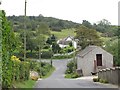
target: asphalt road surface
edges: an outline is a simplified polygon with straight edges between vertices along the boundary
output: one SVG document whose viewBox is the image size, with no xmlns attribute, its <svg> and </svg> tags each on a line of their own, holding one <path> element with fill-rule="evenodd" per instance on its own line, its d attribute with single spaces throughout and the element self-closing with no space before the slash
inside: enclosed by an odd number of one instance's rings
<svg viewBox="0 0 120 90">
<path fill-rule="evenodd" d="M 90 77 L 83 77 L 75 79 L 66 79 L 65 80 L 64 75 L 66 68 L 66 66 L 69 61 L 67 60 L 53 60 L 53 64 L 56 69 L 50 77 L 46 79 L 38 80 L 35 85 L 35 88 L 117 88 L 117 86 L 109 84 L 102 84 L 97 82 L 93 82 L 92 79 L 94 77 L 88 76 Z"/>
</svg>

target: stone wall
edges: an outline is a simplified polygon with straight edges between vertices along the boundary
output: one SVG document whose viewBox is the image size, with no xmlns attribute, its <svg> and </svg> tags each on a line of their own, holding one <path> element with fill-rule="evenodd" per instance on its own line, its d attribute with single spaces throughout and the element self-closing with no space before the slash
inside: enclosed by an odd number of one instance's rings
<svg viewBox="0 0 120 90">
<path fill-rule="evenodd" d="M 100 70 L 99 70 L 98 74 L 98 78 L 105 80 L 106 80 L 110 83 L 112 84 L 119 85 L 120 87 L 120 67 L 116 67 L 114 68 L 108 68 Z"/>
</svg>

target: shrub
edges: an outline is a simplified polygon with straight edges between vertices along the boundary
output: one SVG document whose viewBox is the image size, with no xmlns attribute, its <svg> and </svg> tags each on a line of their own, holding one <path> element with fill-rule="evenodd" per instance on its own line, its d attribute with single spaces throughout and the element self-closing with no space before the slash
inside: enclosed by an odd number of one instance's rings
<svg viewBox="0 0 120 90">
<path fill-rule="evenodd" d="M 42 48 L 45 49 L 49 49 L 50 47 L 50 45 L 46 45 Z"/>
<path fill-rule="evenodd" d="M 100 79 L 99 82 L 102 83 L 107 83 L 109 82 L 105 79 Z"/>
<path fill-rule="evenodd" d="M 95 82 L 99 82 L 99 78 L 93 78 L 94 83 Z"/>
<path fill-rule="evenodd" d="M 71 74 L 67 74 L 66 73 L 65 78 L 76 78 L 81 77 L 76 73 L 72 73 Z"/>
<path fill-rule="evenodd" d="M 33 72 L 34 71 L 38 72 L 39 75 L 46 76 L 47 74 L 51 69 L 51 65 L 49 63 L 41 62 L 41 65 L 40 62 L 32 61 L 30 61 L 30 68 Z M 40 67 L 41 67 L 41 68 L 40 69 Z M 41 71 L 40 72 L 40 70 L 41 70 Z"/>
<path fill-rule="evenodd" d="M 65 74 L 70 74 L 71 73 L 68 68 L 65 72 Z"/>
<path fill-rule="evenodd" d="M 67 65 L 67 69 L 68 73 L 67 71 L 68 74 L 73 73 L 75 68 L 75 64 L 74 61 L 70 61 Z"/>
<path fill-rule="evenodd" d="M 41 59 L 42 58 L 48 59 L 51 58 L 53 54 L 52 53 L 51 51 L 42 51 Z"/>
<path fill-rule="evenodd" d="M 72 73 L 72 74 L 71 78 L 75 78 L 80 77 L 77 73 Z"/>
<path fill-rule="evenodd" d="M 11 58 L 13 70 L 12 75 L 12 80 L 15 81 L 19 81 L 24 80 L 24 81 L 29 79 L 29 76 L 30 66 L 29 62 L 22 61 L 18 60 L 20 59 L 15 56 L 12 56 Z"/>
<path fill-rule="evenodd" d="M 106 80 L 103 80 L 103 83 L 110 83 Z"/>
<path fill-rule="evenodd" d="M 73 56 L 73 54 L 69 55 L 65 55 L 53 56 L 52 59 L 66 59 L 74 57 Z"/>
<path fill-rule="evenodd" d="M 66 73 L 65 78 L 71 78 L 71 74 L 67 74 Z"/>
<path fill-rule="evenodd" d="M 101 80 L 98 82 L 103 83 L 103 79 L 99 79 Z"/>
</svg>

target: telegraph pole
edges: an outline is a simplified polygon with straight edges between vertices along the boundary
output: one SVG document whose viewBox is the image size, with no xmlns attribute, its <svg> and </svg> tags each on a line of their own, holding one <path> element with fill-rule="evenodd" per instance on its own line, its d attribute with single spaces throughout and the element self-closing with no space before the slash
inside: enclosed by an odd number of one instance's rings
<svg viewBox="0 0 120 90">
<path fill-rule="evenodd" d="M 25 0 L 25 4 L 24 17 L 24 62 L 26 59 L 26 7 L 27 1 Z"/>
</svg>

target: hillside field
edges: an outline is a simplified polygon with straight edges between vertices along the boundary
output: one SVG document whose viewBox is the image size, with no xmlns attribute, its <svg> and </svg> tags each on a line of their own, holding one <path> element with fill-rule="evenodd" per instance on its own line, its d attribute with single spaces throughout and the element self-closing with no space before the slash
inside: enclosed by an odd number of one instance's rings
<svg viewBox="0 0 120 90">
<path fill-rule="evenodd" d="M 57 40 L 60 39 L 64 38 L 70 35 L 71 36 L 75 36 L 75 31 L 74 33 L 75 29 L 74 28 L 72 29 L 64 29 L 60 32 L 55 31 L 51 31 L 51 34 L 54 34 L 57 38 Z"/>
</svg>

